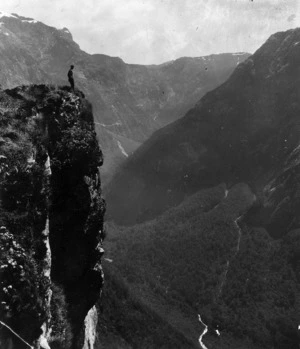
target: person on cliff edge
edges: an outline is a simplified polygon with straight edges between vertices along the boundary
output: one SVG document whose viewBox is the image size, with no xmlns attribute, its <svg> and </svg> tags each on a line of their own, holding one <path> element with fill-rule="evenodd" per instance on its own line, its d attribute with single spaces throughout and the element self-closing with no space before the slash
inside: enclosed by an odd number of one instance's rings
<svg viewBox="0 0 300 349">
<path fill-rule="evenodd" d="M 69 70 L 68 73 L 68 80 L 71 86 L 71 90 L 74 91 L 74 82 L 73 73 L 74 65 L 71 65 Z"/>
</svg>

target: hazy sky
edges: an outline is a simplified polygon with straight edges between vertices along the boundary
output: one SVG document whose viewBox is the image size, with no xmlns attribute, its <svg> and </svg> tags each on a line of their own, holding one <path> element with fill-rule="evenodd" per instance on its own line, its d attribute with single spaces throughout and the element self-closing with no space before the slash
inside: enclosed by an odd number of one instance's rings
<svg viewBox="0 0 300 349">
<path fill-rule="evenodd" d="M 79 44 L 82 49 L 90 53 L 103 53 L 112 56 L 120 56 L 126 63 L 155 64 L 171 60 L 183 56 L 201 56 L 213 53 L 245 51 L 252 53 L 273 33 L 295 27 L 300 26 L 300 0 L 0 0 L 0 11 L 11 12 L 30 17 L 59 28 L 67 27 L 71 32 L 75 41 Z"/>
</svg>

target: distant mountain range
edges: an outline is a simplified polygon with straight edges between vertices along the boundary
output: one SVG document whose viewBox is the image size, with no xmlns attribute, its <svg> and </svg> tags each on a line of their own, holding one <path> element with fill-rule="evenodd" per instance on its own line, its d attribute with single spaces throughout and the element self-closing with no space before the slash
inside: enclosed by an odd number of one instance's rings
<svg viewBox="0 0 300 349">
<path fill-rule="evenodd" d="M 183 58 L 163 64 L 149 66 L 126 64 L 119 58 L 98 54 L 91 55 L 81 50 L 78 44 L 74 42 L 71 34 L 67 28 L 57 29 L 30 18 L 19 16 L 15 14 L 8 15 L 0 12 L 0 81 L 2 88 L 13 87 L 21 84 L 40 83 L 53 83 L 63 85 L 68 84 L 66 75 L 70 64 L 75 64 L 74 74 L 76 86 L 84 92 L 93 105 L 98 137 L 105 156 L 105 163 L 102 170 L 102 176 L 105 181 L 111 177 L 117 166 L 156 130 L 184 115 L 205 93 L 223 83 L 230 75 L 237 65 L 250 56 L 246 53 L 232 53 L 193 58 Z"/>
<path fill-rule="evenodd" d="M 300 88 L 300 29 L 274 34 L 255 54 L 239 65 L 229 79 L 221 86 L 205 95 L 184 117 L 158 131 L 129 158 L 111 183 L 107 196 L 111 214 L 116 222 L 122 224 L 132 224 L 152 218 L 179 203 L 187 196 L 198 190 L 226 182 L 229 187 L 236 183 L 245 182 L 252 186 L 262 205 L 260 213 L 256 215 L 257 222 L 263 221 L 264 226 L 269 226 L 273 235 L 279 236 L 299 225 L 300 207 L 298 192 L 299 188 L 299 173 L 298 169 L 300 140 L 299 118 L 300 108 L 299 98 Z"/>
</svg>

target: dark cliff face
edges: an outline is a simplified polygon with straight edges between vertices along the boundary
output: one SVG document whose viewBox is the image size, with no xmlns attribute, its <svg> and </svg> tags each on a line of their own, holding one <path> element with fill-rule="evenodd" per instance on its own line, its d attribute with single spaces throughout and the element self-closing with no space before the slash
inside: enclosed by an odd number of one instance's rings
<svg viewBox="0 0 300 349">
<path fill-rule="evenodd" d="M 181 119 L 155 133 L 126 163 L 111 184 L 108 199 L 113 217 L 120 223 L 127 224 L 153 217 L 180 201 L 188 194 L 224 181 L 230 185 L 243 181 L 249 183 L 255 190 L 266 207 L 264 215 L 266 225 L 271 224 L 279 229 L 278 222 L 284 217 L 283 225 L 289 229 L 298 225 L 298 200 L 293 193 L 298 192 L 297 172 L 299 136 L 299 84 L 300 30 L 297 29 L 273 35 L 255 54 L 239 65 L 227 82 L 204 97 Z M 283 216 L 278 215 L 279 206 Z M 284 211 L 292 212 L 289 217 Z"/>
<path fill-rule="evenodd" d="M 248 54 L 225 54 L 194 58 L 183 58 L 157 66 L 148 66 L 125 64 L 121 59 L 100 54 L 90 55 L 81 50 L 73 40 L 71 35 L 66 28 L 59 30 L 33 20 L 15 15 L 0 18 L 1 56 L 0 68 L 2 72 L 0 82 L 4 88 L 10 88 L 18 85 L 32 83 L 51 83 L 62 84 L 67 83 L 67 72 L 70 64 L 75 64 L 74 76 L 76 86 L 85 93 L 93 105 L 96 124 L 96 129 L 106 161 L 102 172 L 105 178 L 109 177 L 115 167 L 126 159 L 126 155 L 131 153 L 156 130 L 170 122 L 179 118 L 188 110 L 208 91 L 223 83 L 229 76 L 237 65 L 248 57 Z"/>
<path fill-rule="evenodd" d="M 0 137 L 1 171 L 1 226 L 0 230 L 1 248 L 1 309 L 1 319 L 18 333 L 30 344 L 38 343 L 41 335 L 50 342 L 52 348 L 82 348 L 83 336 L 82 329 L 84 319 L 90 308 L 94 306 L 100 294 L 103 280 L 101 265 L 103 230 L 103 217 L 105 210 L 105 203 L 101 196 L 101 186 L 99 170 L 103 160 L 94 129 L 91 106 L 81 93 L 72 94 L 67 91 L 43 85 L 33 85 L 4 91 L 0 93 L 1 131 Z M 1 347 L 13 343 L 13 348 L 17 348 L 22 344 L 7 329 L 1 327 Z"/>
</svg>

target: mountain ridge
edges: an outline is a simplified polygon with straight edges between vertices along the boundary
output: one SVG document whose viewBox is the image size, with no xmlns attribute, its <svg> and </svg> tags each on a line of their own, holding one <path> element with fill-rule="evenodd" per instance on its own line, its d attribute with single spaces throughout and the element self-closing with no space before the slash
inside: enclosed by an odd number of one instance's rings
<svg viewBox="0 0 300 349">
<path fill-rule="evenodd" d="M 300 37 L 300 30 L 297 29 L 274 35 L 252 56 L 238 66 L 228 80 L 219 87 L 208 93 L 182 118 L 159 130 L 130 157 L 111 183 L 107 191 L 107 197 L 110 203 L 111 211 L 118 223 L 130 224 L 153 217 L 167 208 L 182 201 L 184 197 L 202 188 L 212 186 L 225 181 L 229 186 L 240 181 L 248 182 L 262 198 L 265 185 L 279 175 L 287 158 L 298 147 L 299 131 L 297 113 L 299 108 L 297 83 L 299 79 L 297 60 L 300 52 L 296 43 Z M 125 201 L 122 195 L 129 195 L 130 204 L 122 205 Z"/>
<path fill-rule="evenodd" d="M 62 85 L 67 83 L 67 72 L 71 64 L 75 65 L 74 73 L 76 86 L 85 93 L 93 105 L 98 137 L 105 156 L 107 160 L 102 171 L 104 182 L 125 158 L 118 146 L 119 136 L 123 137 L 122 146 L 127 154 L 132 153 L 132 141 L 138 145 L 145 141 L 155 130 L 181 116 L 208 90 L 214 88 L 228 77 L 238 62 L 246 58 L 248 54 L 241 56 L 235 56 L 228 54 L 217 56 L 210 60 L 187 58 L 175 61 L 170 65 L 147 66 L 126 64 L 119 57 L 112 57 L 102 54 L 95 54 L 91 55 L 81 50 L 78 44 L 74 42 L 69 31 L 48 26 L 40 22 L 15 15 L 9 17 L 1 16 L 0 35 L 1 39 L 0 50 L 2 57 L 0 67 L 2 74 L 0 82 L 4 88 L 29 83 L 46 83 Z M 109 132 L 100 124 L 114 125 L 109 128 Z"/>
</svg>

